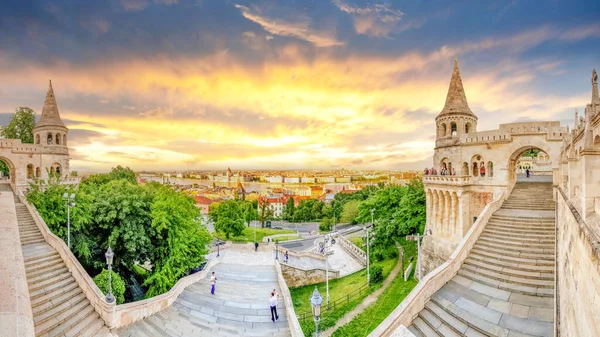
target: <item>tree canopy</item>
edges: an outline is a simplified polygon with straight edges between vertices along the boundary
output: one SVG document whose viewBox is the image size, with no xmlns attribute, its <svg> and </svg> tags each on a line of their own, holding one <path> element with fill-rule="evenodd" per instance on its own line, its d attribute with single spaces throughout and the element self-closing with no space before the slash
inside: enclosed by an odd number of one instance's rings
<svg viewBox="0 0 600 337">
<path fill-rule="evenodd" d="M 217 231 L 225 233 L 227 239 L 232 235 L 237 236 L 241 235 L 245 227 L 241 209 L 236 200 L 228 200 L 219 204 L 218 208 L 214 212 L 213 221 L 215 221 L 214 227 L 216 232 Z"/>
<path fill-rule="evenodd" d="M 15 114 L 10 119 L 9 123 L 4 126 L 0 126 L 0 136 L 9 139 L 20 139 L 22 143 L 34 143 L 33 130 L 35 123 L 36 114 L 35 111 L 27 107 L 20 107 L 15 110 Z"/>
</svg>

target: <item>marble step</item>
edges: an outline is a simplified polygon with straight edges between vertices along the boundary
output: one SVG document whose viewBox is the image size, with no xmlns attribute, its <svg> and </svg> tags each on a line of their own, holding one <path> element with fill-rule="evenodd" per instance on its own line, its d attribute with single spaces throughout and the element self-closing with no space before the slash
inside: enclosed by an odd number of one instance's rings
<svg viewBox="0 0 600 337">
<path fill-rule="evenodd" d="M 493 287 L 511 292 L 521 293 L 527 295 L 545 297 L 554 297 L 554 288 L 538 287 L 530 286 L 519 284 L 500 281 L 496 279 L 490 278 L 478 273 L 475 273 L 465 268 L 461 268 L 457 274 L 474 281 L 488 286 Z"/>
<path fill-rule="evenodd" d="M 90 314 L 95 311 L 88 301 L 81 301 L 66 310 L 62 312 L 48 320 L 47 320 L 40 324 L 35 324 L 35 330 L 36 336 L 47 334 L 50 336 L 59 336 Z"/>
<path fill-rule="evenodd" d="M 482 234 L 491 234 L 497 236 L 501 236 L 505 237 L 509 236 L 514 239 L 529 240 L 531 239 L 536 240 L 547 240 L 555 242 L 556 238 L 555 233 L 535 233 L 535 232 L 519 234 L 518 236 L 513 235 L 513 233 L 502 230 L 493 229 L 493 228 L 486 226 Z"/>
<path fill-rule="evenodd" d="M 513 277 L 518 277 L 535 279 L 542 280 L 549 280 L 554 281 L 554 272 L 542 272 L 527 268 L 514 268 L 503 266 L 498 266 L 494 264 L 491 264 L 485 261 L 474 259 L 470 257 L 463 263 L 473 266 L 477 268 L 483 269 Z"/>
<path fill-rule="evenodd" d="M 536 260 L 520 259 L 508 259 L 504 256 L 492 255 L 488 255 L 477 252 L 472 251 L 469 255 L 468 259 L 476 260 L 487 264 L 493 266 L 504 268 L 508 268 L 526 271 L 534 271 L 536 272 L 552 274 L 555 268 L 554 264 L 543 263 L 548 261 L 543 261 L 542 260 L 542 264 L 536 264 L 539 262 Z"/>
<path fill-rule="evenodd" d="M 554 257 L 554 245 L 546 247 L 534 247 L 511 245 L 508 241 L 500 242 L 483 237 L 481 237 L 477 240 L 477 244 L 486 246 L 490 248 L 500 249 L 504 249 L 513 252 L 520 252 L 540 254 L 550 254 Z"/>
<path fill-rule="evenodd" d="M 517 248 L 519 249 L 526 248 L 529 250 L 535 249 L 536 250 L 546 250 L 546 249 L 554 251 L 556 245 L 552 242 L 548 243 L 542 243 L 531 241 L 528 242 L 515 239 L 514 241 L 512 237 L 496 237 L 488 234 L 484 234 L 478 238 L 484 242 L 491 242 L 495 244 L 499 244 L 503 245 L 508 249 Z"/>
<path fill-rule="evenodd" d="M 481 237 L 491 238 L 489 239 L 502 241 L 507 239 L 515 243 L 523 245 L 533 245 L 537 244 L 550 245 L 554 245 L 557 239 L 552 235 L 545 237 L 517 236 L 513 235 L 509 235 L 509 233 L 502 233 L 492 232 L 484 230 Z"/>
</svg>

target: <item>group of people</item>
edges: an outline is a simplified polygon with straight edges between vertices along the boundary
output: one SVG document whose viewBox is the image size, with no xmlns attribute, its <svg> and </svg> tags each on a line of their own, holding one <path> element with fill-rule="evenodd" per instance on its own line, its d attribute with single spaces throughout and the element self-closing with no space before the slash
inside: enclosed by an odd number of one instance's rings
<svg viewBox="0 0 600 337">
<path fill-rule="evenodd" d="M 269 303 L 272 319 L 273 322 L 278 321 L 279 317 L 277 313 L 277 307 L 279 296 L 276 289 L 272 289 L 271 295 L 269 299 Z M 217 278 L 215 272 L 213 271 L 210 278 L 211 292 L 212 295 L 215 295 L 215 289 Z M 287 253 L 286 251 L 286 261 L 287 259 Z"/>
<path fill-rule="evenodd" d="M 456 175 L 456 172 L 454 168 L 449 169 L 445 168 L 442 168 L 440 172 L 440 175 L 452 175 L 452 176 Z M 438 175 L 438 173 L 434 166 L 431 169 L 427 168 L 424 169 L 424 175 Z"/>
</svg>

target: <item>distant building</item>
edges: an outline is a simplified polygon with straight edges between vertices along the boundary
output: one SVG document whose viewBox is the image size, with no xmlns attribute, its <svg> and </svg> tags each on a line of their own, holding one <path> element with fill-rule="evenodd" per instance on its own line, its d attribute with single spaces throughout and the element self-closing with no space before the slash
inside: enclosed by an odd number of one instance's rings
<svg viewBox="0 0 600 337">
<path fill-rule="evenodd" d="M 301 183 L 314 183 L 316 182 L 316 178 L 314 177 L 301 177 Z"/>
<path fill-rule="evenodd" d="M 300 182 L 300 177 L 285 177 L 284 179 L 284 183 L 299 184 Z"/>
<path fill-rule="evenodd" d="M 335 181 L 335 177 L 317 177 L 316 180 L 317 183 L 334 183 Z"/>
<path fill-rule="evenodd" d="M 195 196 L 194 198 L 196 202 L 196 206 L 200 209 L 201 214 L 206 215 L 208 215 L 209 211 L 209 208 L 210 204 L 215 203 L 215 201 L 211 199 L 204 196 Z"/>
<path fill-rule="evenodd" d="M 351 179 L 348 175 L 348 177 L 339 177 L 335 178 L 335 181 L 338 183 L 348 183 L 352 180 Z"/>
</svg>

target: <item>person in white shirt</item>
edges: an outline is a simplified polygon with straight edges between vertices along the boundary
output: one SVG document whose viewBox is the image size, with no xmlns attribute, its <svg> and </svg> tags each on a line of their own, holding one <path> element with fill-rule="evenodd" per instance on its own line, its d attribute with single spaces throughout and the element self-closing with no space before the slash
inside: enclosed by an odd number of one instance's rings
<svg viewBox="0 0 600 337">
<path fill-rule="evenodd" d="M 272 321 L 275 322 L 279 318 L 277 314 L 277 310 L 276 309 L 278 301 L 278 294 L 277 296 L 275 292 L 272 292 L 269 301 L 270 308 L 272 317 Z"/>
<path fill-rule="evenodd" d="M 210 277 L 211 290 L 211 294 L 215 295 L 215 286 L 217 278 L 216 277 L 215 272 L 212 272 L 211 279 Z"/>
</svg>

